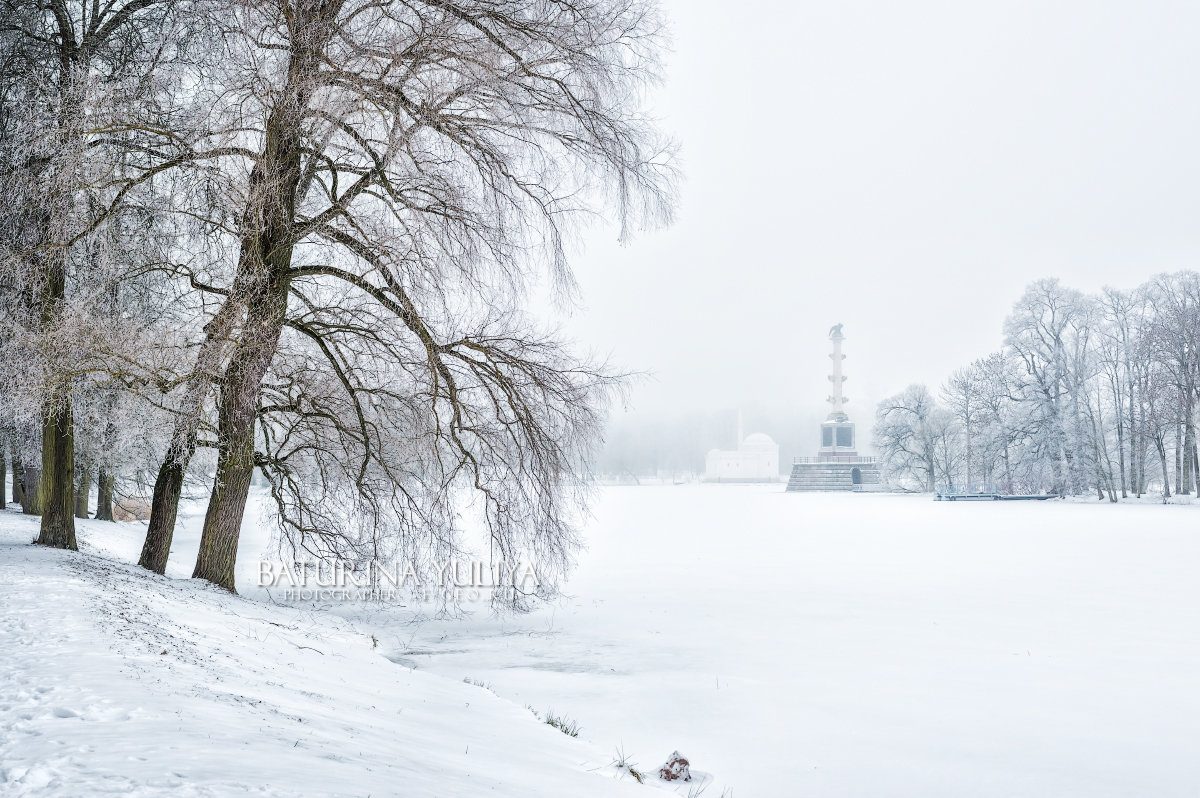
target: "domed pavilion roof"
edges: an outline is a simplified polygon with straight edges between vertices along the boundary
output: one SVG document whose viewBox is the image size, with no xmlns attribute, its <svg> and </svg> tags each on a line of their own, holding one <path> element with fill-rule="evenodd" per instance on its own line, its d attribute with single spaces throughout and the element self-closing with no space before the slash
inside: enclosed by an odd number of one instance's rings
<svg viewBox="0 0 1200 798">
<path fill-rule="evenodd" d="M 744 439 L 740 448 L 744 451 L 761 451 L 774 450 L 777 446 L 773 439 L 767 435 L 762 433 L 752 433 Z"/>
</svg>

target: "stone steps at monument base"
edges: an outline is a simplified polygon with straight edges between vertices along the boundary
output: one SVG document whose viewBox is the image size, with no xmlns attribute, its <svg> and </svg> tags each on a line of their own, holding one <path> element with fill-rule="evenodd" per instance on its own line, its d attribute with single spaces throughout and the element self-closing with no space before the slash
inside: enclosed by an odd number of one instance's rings
<svg viewBox="0 0 1200 798">
<path fill-rule="evenodd" d="M 801 480 L 790 480 L 787 486 L 787 490 L 799 490 L 803 489 L 814 490 L 852 490 L 857 487 L 854 483 L 843 481 L 823 481 Z"/>
<path fill-rule="evenodd" d="M 864 486 L 878 485 L 881 481 L 877 464 L 815 463 L 813 464 L 794 464 L 787 486 L 786 491 L 846 491 L 861 490 Z M 859 484 L 854 482 L 852 472 L 857 468 L 861 477 Z"/>
</svg>

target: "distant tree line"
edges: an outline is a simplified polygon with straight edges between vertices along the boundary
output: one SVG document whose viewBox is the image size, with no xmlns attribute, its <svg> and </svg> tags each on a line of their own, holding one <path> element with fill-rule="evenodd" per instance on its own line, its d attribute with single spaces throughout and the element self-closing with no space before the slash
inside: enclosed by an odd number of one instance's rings
<svg viewBox="0 0 1200 798">
<path fill-rule="evenodd" d="M 937 484 L 996 483 L 1004 493 L 1092 494 L 1110 501 L 1152 493 L 1166 497 L 1194 494 L 1200 486 L 1196 417 L 1200 391 L 1200 273 L 1187 271 L 1160 275 L 1131 291 L 1108 289 L 1090 296 L 1048 279 L 1030 284 L 1004 323 L 1005 347 L 954 372 L 936 392 L 923 385 L 913 385 L 877 405 L 873 440 L 891 482 L 915 489 L 931 490 Z"/>
<path fill-rule="evenodd" d="M 604 213 L 622 233 L 669 220 L 674 203 L 672 149 L 640 109 L 645 86 L 657 76 L 662 29 L 654 0 L 418 0 L 395 3 L 370 0 L 0 0 L 0 340 L 7 355 L 0 368 L 0 469 L 11 463 L 13 498 L 42 519 L 39 544 L 76 549 L 74 517 L 88 517 L 92 486 L 97 484 L 97 518 L 113 518 L 113 503 L 144 501 L 150 518 L 140 564 L 161 574 L 166 567 L 180 499 L 188 490 L 209 495 L 195 575 L 232 590 L 237 543 L 252 477 L 265 476 L 282 537 L 295 551 L 347 561 L 451 556 L 463 545 L 459 510 L 469 498 L 479 510 L 495 560 L 536 559 L 547 585 L 565 568 L 578 544 L 570 507 L 584 499 L 590 456 L 599 442 L 605 406 L 621 375 L 582 356 L 526 314 L 528 292 L 544 282 L 566 303 L 574 296 L 566 245 L 582 221 Z"/>
</svg>

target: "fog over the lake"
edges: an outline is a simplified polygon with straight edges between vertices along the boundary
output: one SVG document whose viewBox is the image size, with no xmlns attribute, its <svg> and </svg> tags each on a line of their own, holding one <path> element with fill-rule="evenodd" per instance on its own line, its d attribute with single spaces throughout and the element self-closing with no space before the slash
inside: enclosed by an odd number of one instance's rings
<svg viewBox="0 0 1200 798">
<path fill-rule="evenodd" d="M 1184 2 L 831 3 L 668 1 L 673 43 L 665 84 L 649 104 L 681 144 L 682 199 L 676 225 L 619 247 L 611 227 L 589 230 L 576 265 L 584 305 L 565 322 L 574 337 L 625 367 L 653 372 L 614 415 L 611 446 L 646 441 L 649 432 L 683 424 L 696 434 L 695 455 L 715 445 L 733 446 L 735 409 L 745 408 L 747 432 L 761 429 L 783 444 L 785 457 L 815 449 L 816 422 L 827 413 L 828 329 L 844 322 L 848 408 L 865 444 L 876 401 L 916 381 L 938 386 L 952 370 L 1001 347 L 1003 318 L 1028 282 L 1048 275 L 1087 292 L 1109 285 L 1131 288 L 1153 274 L 1197 266 L 1200 208 L 1200 104 L 1189 102 L 1200 67 L 1200 7 Z"/>
</svg>

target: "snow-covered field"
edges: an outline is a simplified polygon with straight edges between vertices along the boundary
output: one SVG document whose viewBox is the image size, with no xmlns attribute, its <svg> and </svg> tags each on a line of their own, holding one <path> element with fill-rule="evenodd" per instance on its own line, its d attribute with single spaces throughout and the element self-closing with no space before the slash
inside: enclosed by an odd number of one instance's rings
<svg viewBox="0 0 1200 798">
<path fill-rule="evenodd" d="M 1191 796 L 1200 780 L 1200 507 L 1093 503 L 936 503 L 920 496 L 782 493 L 782 485 L 604 488 L 587 534 L 591 545 L 563 600 L 525 617 L 493 618 L 485 607 L 461 620 L 424 618 L 396 605 L 335 606 L 332 612 L 276 607 L 251 586 L 263 535 L 245 535 L 239 598 L 190 581 L 146 577 L 133 565 L 142 525 L 83 524 L 83 556 L 32 548 L 33 521 L 9 512 L 0 519 L 0 794 L 287 795 L 670 795 L 615 775 L 615 747 L 651 772 L 676 748 L 714 778 L 704 795 L 765 796 Z M 169 575 L 187 577 L 196 545 L 194 516 L 179 534 Z M 566 715 L 583 728 L 573 740 L 536 721 L 522 705 Z M 461 682 L 464 677 L 489 683 L 496 693 Z"/>
<path fill-rule="evenodd" d="M 728 786 L 736 796 L 1195 796 L 1200 785 L 1200 507 L 1095 503 L 937 503 L 922 495 L 783 494 L 780 486 L 690 486 L 605 489 L 590 530 L 591 549 L 569 589 L 574 599 L 526 618 L 394 627 L 378 634 L 406 661 L 451 677 L 482 678 L 513 701 L 562 710 L 583 725 L 583 736 L 607 746 L 619 744 L 643 765 L 657 765 L 676 747 L 716 778 L 711 795 Z"/>
</svg>

